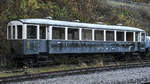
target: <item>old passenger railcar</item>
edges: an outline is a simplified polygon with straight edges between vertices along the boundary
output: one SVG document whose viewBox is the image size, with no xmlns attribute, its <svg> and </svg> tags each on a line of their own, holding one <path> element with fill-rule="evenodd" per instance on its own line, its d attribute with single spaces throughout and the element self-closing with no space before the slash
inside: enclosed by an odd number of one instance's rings
<svg viewBox="0 0 150 84">
<path fill-rule="evenodd" d="M 47 19 L 18 19 L 20 20 L 11 21 L 8 23 L 7 30 L 7 39 L 11 41 L 12 47 L 11 45 L 12 53 L 13 54 L 19 56 L 34 56 L 48 54 L 70 54 L 70 53 L 74 54 L 79 53 L 77 54 L 90 53 L 125 53 L 144 52 L 145 50 L 145 31 L 141 29 L 130 27 L 124 26 L 106 25 L 96 24 L 82 23 L 76 22 L 62 21 Z"/>
</svg>

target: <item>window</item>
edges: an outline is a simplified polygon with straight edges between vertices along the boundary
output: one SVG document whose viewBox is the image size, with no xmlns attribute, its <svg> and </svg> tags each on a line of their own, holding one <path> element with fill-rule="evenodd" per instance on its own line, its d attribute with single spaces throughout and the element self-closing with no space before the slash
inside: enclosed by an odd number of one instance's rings
<svg viewBox="0 0 150 84">
<path fill-rule="evenodd" d="M 114 31 L 106 31 L 106 41 L 114 41 Z"/>
<path fill-rule="evenodd" d="M 40 26 L 40 39 L 46 39 L 46 26 Z"/>
<path fill-rule="evenodd" d="M 117 32 L 117 41 L 124 41 L 124 32 Z"/>
<path fill-rule="evenodd" d="M 68 40 L 79 40 L 79 29 L 68 29 Z"/>
<path fill-rule="evenodd" d="M 8 31 L 7 29 L 8 35 L 8 39 L 11 39 L 11 26 L 8 26 Z"/>
<path fill-rule="evenodd" d="M 14 25 L 12 31 L 13 29 L 13 39 L 15 39 L 15 27 Z"/>
<path fill-rule="evenodd" d="M 53 27 L 53 28 L 52 32 L 53 31 L 52 35 L 53 39 L 65 39 L 65 28 L 57 27 Z"/>
<path fill-rule="evenodd" d="M 126 35 L 126 40 L 129 41 L 133 41 L 133 32 L 127 32 Z"/>
<path fill-rule="evenodd" d="M 95 30 L 95 34 L 94 37 L 95 35 L 95 40 L 104 40 L 104 31 L 99 30 Z"/>
<path fill-rule="evenodd" d="M 141 41 L 144 42 L 145 40 L 145 33 L 142 33 L 141 36 Z"/>
<path fill-rule="evenodd" d="M 21 39 L 22 39 L 22 25 L 18 25 L 17 28 L 17 32 L 18 36 L 17 34 L 18 37 L 16 38 Z"/>
<path fill-rule="evenodd" d="M 82 40 L 92 40 L 92 30 L 82 29 Z"/>
<path fill-rule="evenodd" d="M 135 32 L 135 41 L 139 41 L 140 37 L 140 32 Z"/>
<path fill-rule="evenodd" d="M 27 38 L 30 39 L 36 39 L 37 37 L 37 26 L 29 25 L 27 27 Z"/>
</svg>

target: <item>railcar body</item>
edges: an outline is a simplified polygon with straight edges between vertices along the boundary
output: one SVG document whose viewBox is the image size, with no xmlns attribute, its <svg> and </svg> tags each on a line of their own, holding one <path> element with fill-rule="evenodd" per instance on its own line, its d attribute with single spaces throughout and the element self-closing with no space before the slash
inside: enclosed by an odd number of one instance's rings
<svg viewBox="0 0 150 84">
<path fill-rule="evenodd" d="M 150 36 L 146 36 L 146 52 L 150 52 Z"/>
<path fill-rule="evenodd" d="M 145 44 L 145 31 L 141 29 L 130 27 L 125 26 L 109 25 L 93 24 L 85 23 L 62 21 L 47 19 L 20 19 L 18 20 L 11 21 L 8 23 L 7 30 L 7 39 L 12 42 L 11 43 L 12 54 L 14 54 L 18 56 L 27 56 L 32 55 L 37 56 L 35 55 L 50 54 L 74 54 L 93 53 L 128 53 L 141 52 L 145 52 L 146 45 Z"/>
</svg>

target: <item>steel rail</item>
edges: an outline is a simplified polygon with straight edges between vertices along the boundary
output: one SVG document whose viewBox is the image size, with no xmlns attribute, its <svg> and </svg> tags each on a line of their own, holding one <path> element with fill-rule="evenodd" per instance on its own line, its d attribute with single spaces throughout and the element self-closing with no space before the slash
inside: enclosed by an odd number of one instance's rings
<svg viewBox="0 0 150 84">
<path fill-rule="evenodd" d="M 128 64 L 123 65 L 111 66 L 98 67 L 92 68 L 84 68 L 80 69 L 68 70 L 59 71 L 47 72 L 35 74 L 19 75 L 19 76 L 3 77 L 0 78 L 0 83 L 4 83 L 9 82 L 23 80 L 28 80 L 40 78 L 52 78 L 60 76 L 75 75 L 81 74 L 85 74 L 97 72 L 108 71 L 119 69 L 127 69 L 131 68 L 144 67 L 149 67 L 150 65 L 150 63 L 144 63 L 140 64 L 132 64 L 126 65 Z"/>
</svg>

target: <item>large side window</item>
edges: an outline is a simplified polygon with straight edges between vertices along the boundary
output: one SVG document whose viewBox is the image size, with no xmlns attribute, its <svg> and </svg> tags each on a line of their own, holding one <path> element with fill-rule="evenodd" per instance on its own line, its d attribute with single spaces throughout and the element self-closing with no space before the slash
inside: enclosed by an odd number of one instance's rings
<svg viewBox="0 0 150 84">
<path fill-rule="evenodd" d="M 106 31 L 106 41 L 114 41 L 114 31 Z"/>
<path fill-rule="evenodd" d="M 17 34 L 18 37 L 16 38 L 21 39 L 22 39 L 22 25 L 17 25 L 17 32 L 18 36 Z"/>
<path fill-rule="evenodd" d="M 82 40 L 92 40 L 92 30 L 82 29 Z"/>
<path fill-rule="evenodd" d="M 53 32 L 52 35 L 53 39 L 63 39 L 64 41 L 65 37 L 65 28 L 57 27 L 53 27 L 53 31 L 52 29 Z"/>
<path fill-rule="evenodd" d="M 124 41 L 124 32 L 117 32 L 117 41 Z"/>
<path fill-rule="evenodd" d="M 95 40 L 104 40 L 104 31 L 100 30 L 95 30 L 95 34 L 94 37 L 95 35 Z"/>
<path fill-rule="evenodd" d="M 37 26 L 31 25 L 27 25 L 27 39 L 36 39 L 37 37 Z"/>
<path fill-rule="evenodd" d="M 46 39 L 46 26 L 41 25 L 40 28 L 40 39 Z"/>
<path fill-rule="evenodd" d="M 69 28 L 68 31 L 68 40 L 79 40 L 79 29 L 73 29 Z"/>
<path fill-rule="evenodd" d="M 11 39 L 11 26 L 8 26 L 8 31 L 7 29 L 8 35 L 8 39 Z"/>
<path fill-rule="evenodd" d="M 133 41 L 133 32 L 126 32 L 126 40 L 129 41 Z"/>
</svg>

